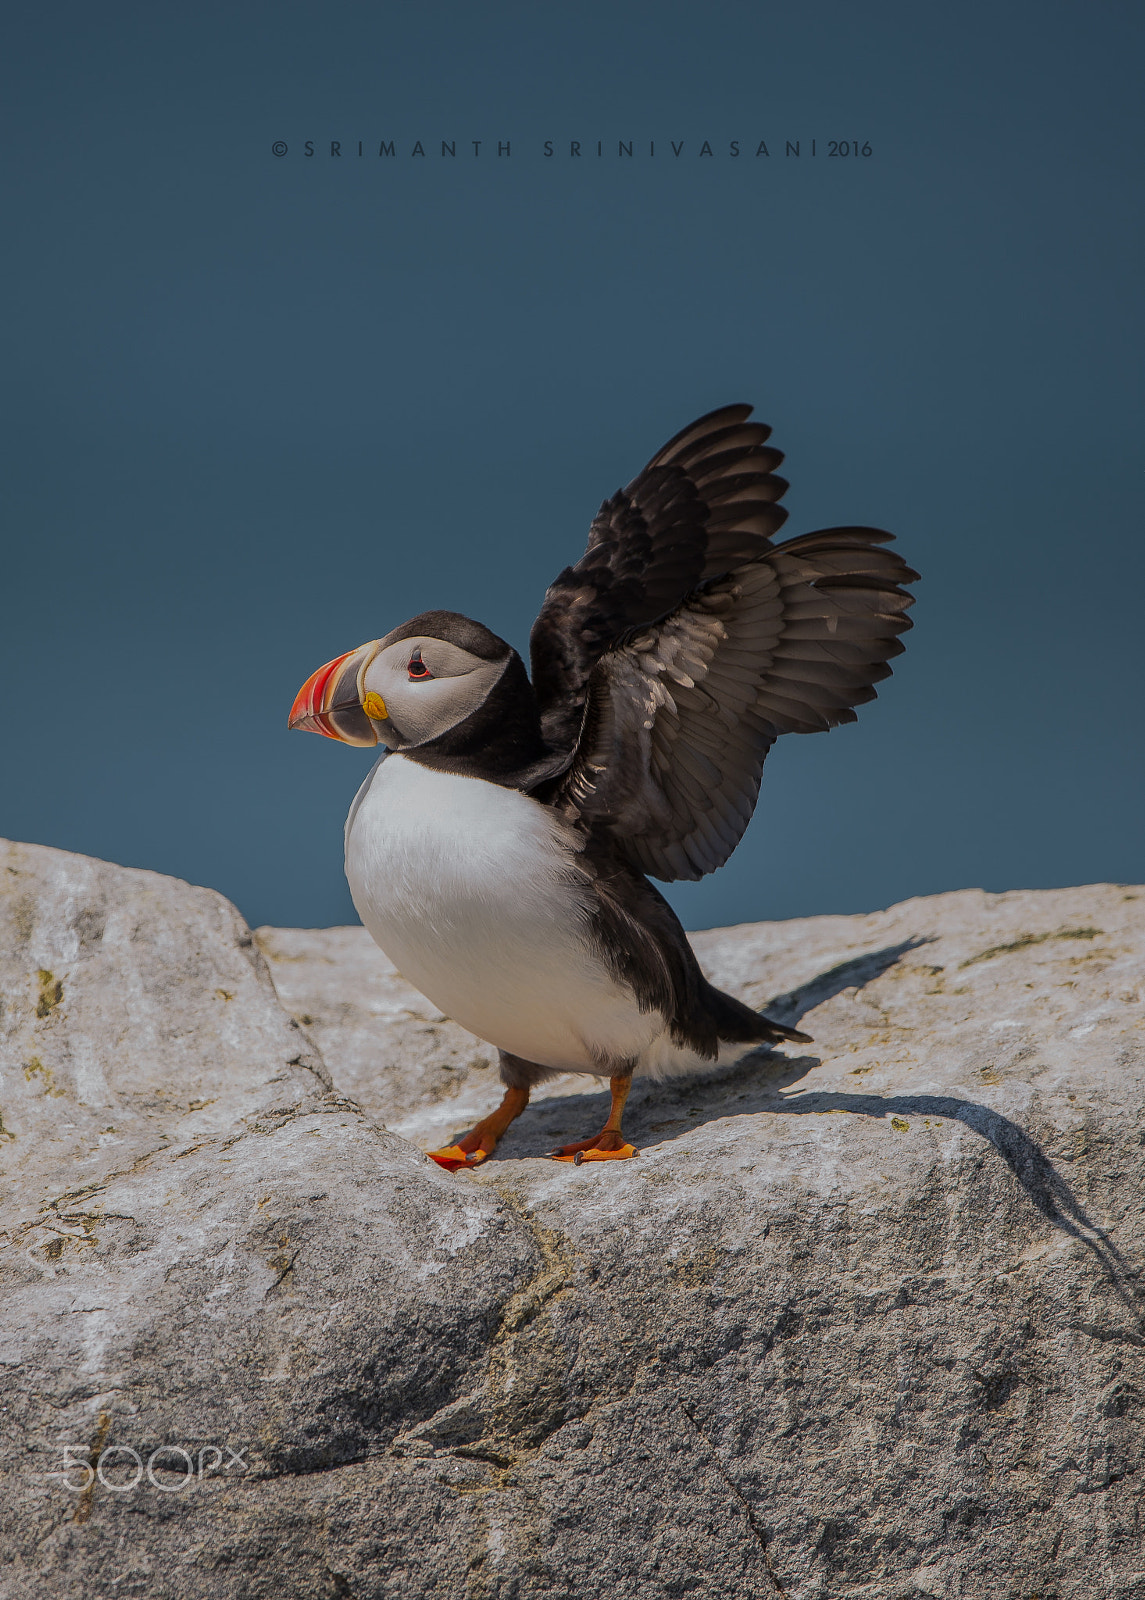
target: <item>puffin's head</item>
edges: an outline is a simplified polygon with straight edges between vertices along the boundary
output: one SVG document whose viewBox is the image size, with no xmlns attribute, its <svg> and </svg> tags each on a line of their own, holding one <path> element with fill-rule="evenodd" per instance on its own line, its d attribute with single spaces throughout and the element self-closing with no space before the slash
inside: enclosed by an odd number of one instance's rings
<svg viewBox="0 0 1145 1600">
<path fill-rule="evenodd" d="M 446 734 L 478 709 L 489 697 L 515 655 L 510 646 L 482 625 L 456 612 L 436 611 L 419 615 L 386 635 L 324 665 L 307 680 L 297 695 L 289 715 L 288 727 L 316 732 L 358 746 L 386 745 L 394 750 L 423 745 Z"/>
</svg>

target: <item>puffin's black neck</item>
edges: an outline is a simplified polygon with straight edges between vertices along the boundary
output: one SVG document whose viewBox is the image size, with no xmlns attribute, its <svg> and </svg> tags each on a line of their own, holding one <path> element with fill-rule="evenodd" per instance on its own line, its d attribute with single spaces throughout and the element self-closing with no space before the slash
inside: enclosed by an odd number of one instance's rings
<svg viewBox="0 0 1145 1600">
<path fill-rule="evenodd" d="M 504 671 L 482 704 L 446 733 L 420 745 L 400 748 L 401 755 L 434 769 L 482 779 L 510 788 L 529 789 L 563 761 L 542 740 L 538 704 L 520 656 L 512 650 Z"/>
</svg>

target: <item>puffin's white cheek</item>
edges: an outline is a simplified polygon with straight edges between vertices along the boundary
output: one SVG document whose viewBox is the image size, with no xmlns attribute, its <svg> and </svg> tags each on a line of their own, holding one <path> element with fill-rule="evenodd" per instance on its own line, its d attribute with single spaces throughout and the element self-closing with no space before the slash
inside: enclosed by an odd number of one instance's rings
<svg viewBox="0 0 1145 1600">
<path fill-rule="evenodd" d="M 405 746 L 423 745 L 451 731 L 483 703 L 504 670 L 505 662 L 482 662 L 438 640 L 406 640 L 379 653 L 369 664 L 359 681 L 363 706 L 371 694 L 377 696 L 386 709 L 387 723 L 376 722 L 382 743 L 387 741 L 386 727 L 395 732 Z M 409 677 L 409 664 L 414 648 L 420 650 L 422 659 L 432 676 L 420 679 Z"/>
<path fill-rule="evenodd" d="M 423 743 L 445 732 L 456 723 L 465 712 L 459 712 L 452 680 L 435 680 L 428 682 L 406 685 L 403 694 L 391 704 L 391 715 L 412 743 Z"/>
</svg>

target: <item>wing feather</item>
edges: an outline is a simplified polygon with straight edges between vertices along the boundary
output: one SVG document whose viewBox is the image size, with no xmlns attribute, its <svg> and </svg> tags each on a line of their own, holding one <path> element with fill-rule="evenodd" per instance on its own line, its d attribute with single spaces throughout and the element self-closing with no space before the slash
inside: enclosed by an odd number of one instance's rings
<svg viewBox="0 0 1145 1600">
<path fill-rule="evenodd" d="M 777 503 L 788 485 L 774 471 L 783 459 L 745 406 L 731 406 L 699 419 L 663 446 L 637 478 L 603 505 L 591 527 L 586 555 L 553 582 L 532 633 L 533 670 L 546 739 L 568 757 L 563 775 L 547 783 L 540 795 L 591 829 L 606 833 L 631 866 L 662 879 L 696 879 L 723 864 L 739 842 L 756 805 L 764 759 L 780 733 L 821 731 L 856 718 L 854 707 L 876 697 L 875 683 L 890 675 L 889 659 L 901 652 L 914 573 L 888 545 L 892 534 L 854 525 L 804 534 L 776 546 L 771 541 L 787 514 Z"/>
</svg>

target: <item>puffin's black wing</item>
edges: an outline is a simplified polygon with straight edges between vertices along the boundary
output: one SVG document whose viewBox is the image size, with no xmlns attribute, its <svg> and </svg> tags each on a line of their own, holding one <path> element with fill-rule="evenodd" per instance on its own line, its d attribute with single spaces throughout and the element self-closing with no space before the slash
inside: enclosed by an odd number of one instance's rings
<svg viewBox="0 0 1145 1600">
<path fill-rule="evenodd" d="M 531 635 L 533 677 L 547 742 L 572 754 L 568 769 L 546 798 L 601 834 L 636 868 L 664 880 L 700 878 L 728 860 L 755 807 L 764 757 L 780 733 L 819 731 L 856 718 L 853 707 L 875 697 L 874 683 L 888 676 L 912 598 L 901 586 L 918 576 L 883 545 L 893 536 L 862 526 L 825 530 L 773 545 L 770 538 L 787 516 L 777 502 L 788 485 L 772 471 L 783 457 L 766 443 L 770 429 L 748 421 L 750 406 L 731 406 L 704 416 L 669 442 L 629 486 L 605 503 L 593 523 L 585 556 L 551 585 Z"/>
</svg>

